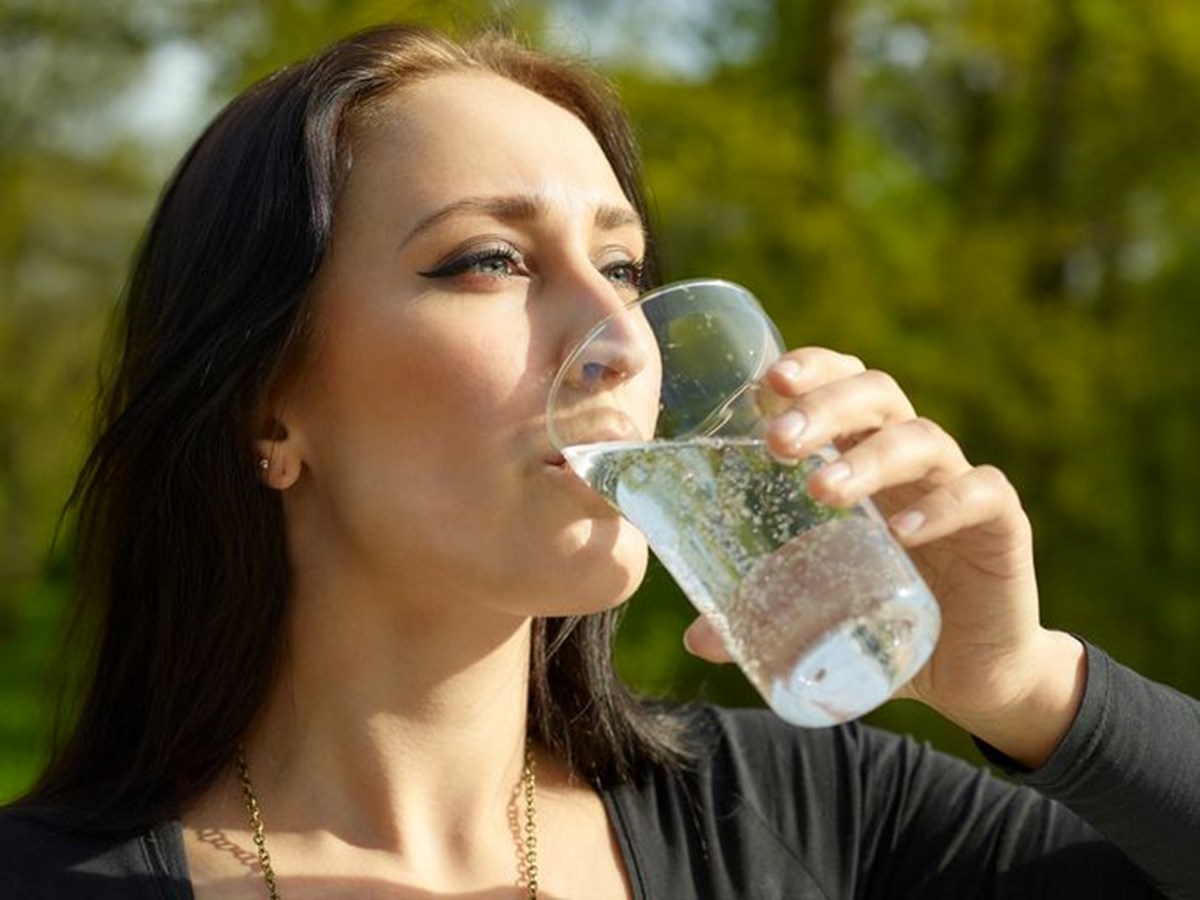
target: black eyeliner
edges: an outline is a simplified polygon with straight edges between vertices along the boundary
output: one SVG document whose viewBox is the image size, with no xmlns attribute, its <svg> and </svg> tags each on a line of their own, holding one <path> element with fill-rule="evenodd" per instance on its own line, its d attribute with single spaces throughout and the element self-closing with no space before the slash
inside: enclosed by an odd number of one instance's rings
<svg viewBox="0 0 1200 900">
<path fill-rule="evenodd" d="M 502 258 L 512 262 L 519 262 L 519 255 L 510 248 L 496 246 L 483 248 L 473 251 L 461 256 L 456 256 L 436 266 L 432 270 L 418 271 L 418 275 L 428 278 L 441 278 L 452 277 L 463 273 L 472 267 L 488 259 Z"/>
</svg>

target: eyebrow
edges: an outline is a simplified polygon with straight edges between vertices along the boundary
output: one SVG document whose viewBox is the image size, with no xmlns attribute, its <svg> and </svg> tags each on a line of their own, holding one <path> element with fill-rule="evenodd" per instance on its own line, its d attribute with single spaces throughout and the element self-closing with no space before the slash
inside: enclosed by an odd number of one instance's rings
<svg viewBox="0 0 1200 900">
<path fill-rule="evenodd" d="M 453 202 L 435 211 L 418 222 L 407 234 L 401 242 L 401 246 L 448 219 L 465 214 L 481 214 L 506 222 L 527 222 L 535 219 L 547 212 L 548 204 L 543 198 L 529 195 L 468 197 Z M 641 217 L 631 208 L 604 204 L 596 208 L 593 222 L 600 230 L 612 230 L 631 225 L 644 229 Z"/>
</svg>

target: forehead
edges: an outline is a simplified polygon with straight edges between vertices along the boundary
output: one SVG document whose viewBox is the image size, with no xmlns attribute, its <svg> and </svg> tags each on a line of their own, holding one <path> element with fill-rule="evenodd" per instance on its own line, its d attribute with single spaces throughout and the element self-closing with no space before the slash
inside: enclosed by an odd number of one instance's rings
<svg viewBox="0 0 1200 900">
<path fill-rule="evenodd" d="M 594 136 L 577 116 L 536 93 L 502 77 L 486 73 L 465 72 L 439 75 L 402 88 L 385 99 L 351 131 L 352 165 L 347 190 L 354 193 L 387 191 L 391 196 L 423 209 L 445 205 L 465 196 L 524 194 L 541 197 L 554 204 L 628 205 L 613 170 Z"/>
</svg>

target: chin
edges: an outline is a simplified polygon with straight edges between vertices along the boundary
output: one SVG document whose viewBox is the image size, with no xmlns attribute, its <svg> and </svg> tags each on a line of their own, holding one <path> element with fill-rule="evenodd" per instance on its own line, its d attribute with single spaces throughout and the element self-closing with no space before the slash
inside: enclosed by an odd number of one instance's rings
<svg viewBox="0 0 1200 900">
<path fill-rule="evenodd" d="M 632 596 L 644 579 L 648 564 L 648 548 L 644 537 L 626 521 L 603 523 L 606 527 L 592 530 L 589 539 L 576 544 L 558 564 L 549 564 L 555 571 L 545 573 L 556 583 L 543 595 L 555 609 L 542 615 L 581 615 L 600 612 L 619 606 Z M 610 532 L 602 539 L 598 532 Z"/>
</svg>

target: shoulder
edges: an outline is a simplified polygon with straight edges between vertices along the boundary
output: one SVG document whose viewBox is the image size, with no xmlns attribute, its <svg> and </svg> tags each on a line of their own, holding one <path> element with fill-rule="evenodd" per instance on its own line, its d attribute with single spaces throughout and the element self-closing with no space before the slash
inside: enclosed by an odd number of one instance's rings
<svg viewBox="0 0 1200 900">
<path fill-rule="evenodd" d="M 947 807 L 961 809 L 984 798 L 997 809 L 1032 801 L 1035 795 L 994 777 L 986 768 L 940 751 L 911 737 L 857 722 L 817 730 L 789 725 L 767 710 L 733 710 L 705 707 L 701 709 L 702 729 L 695 769 L 702 802 L 718 807 L 734 805 L 741 815 L 753 815 L 787 841 L 797 835 L 828 834 L 830 825 L 842 833 L 861 833 L 874 820 L 900 814 L 942 817 Z"/>
<path fill-rule="evenodd" d="M 30 900 L 88 897 L 97 900 L 132 900 L 144 897 L 187 897 L 187 893 L 172 893 L 171 886 L 178 888 L 186 881 L 186 874 L 180 867 L 176 829 L 173 822 L 148 831 L 116 835 L 81 833 L 57 824 L 52 814 L 20 809 L 0 809 L 0 896 L 17 896 Z"/>
<path fill-rule="evenodd" d="M 618 833 L 636 877 L 653 896 L 653 887 L 676 896 L 825 896 L 841 894 L 849 868 L 839 863 L 854 853 L 846 844 L 856 832 L 864 790 L 863 761 L 903 741 L 899 737 L 853 725 L 817 730 L 793 727 L 766 710 L 740 710 L 703 706 L 678 710 L 686 726 L 691 759 L 682 766 L 646 765 L 631 781 L 614 789 L 609 800 Z"/>
<path fill-rule="evenodd" d="M 997 795 L 987 785 L 987 773 L 903 736 L 854 722 L 820 730 L 794 727 L 766 710 L 734 710 L 705 706 L 681 711 L 693 752 L 685 766 L 646 765 L 633 779 L 613 790 L 609 801 L 618 835 L 635 876 L 649 896 L 829 897 L 854 895 L 871 877 L 870 867 L 877 864 L 886 879 L 888 860 L 899 857 L 896 843 L 912 830 L 901 825 L 916 821 L 933 836 L 945 832 L 945 845 L 954 846 L 966 799 L 990 808 L 1002 805 L 982 802 Z"/>
<path fill-rule="evenodd" d="M 769 786 L 773 779 L 785 778 L 792 783 L 803 770 L 826 771 L 829 767 L 844 768 L 868 752 L 877 753 L 888 746 L 901 743 L 904 738 L 854 723 L 822 729 L 801 728 L 791 725 L 766 709 L 728 708 L 709 705 L 680 706 L 672 711 L 682 730 L 688 759 L 677 765 L 664 765 L 645 768 L 640 773 L 642 781 L 658 779 L 684 784 L 706 783 L 715 778 L 725 782 L 735 780 L 748 787 L 755 784 Z"/>
<path fill-rule="evenodd" d="M 645 765 L 620 791 L 638 808 L 659 816 L 674 806 L 686 807 L 689 819 L 698 813 L 720 817 L 734 807 L 771 805 L 781 798 L 795 798 L 797 785 L 809 784 L 821 791 L 860 754 L 861 735 L 858 725 L 816 730 L 793 727 L 765 709 L 732 709 L 704 705 L 677 708 L 674 712 L 683 730 L 687 758 L 680 763 Z"/>
<path fill-rule="evenodd" d="M 855 723 L 820 729 L 801 728 L 789 724 L 765 709 L 732 709 L 704 706 L 697 709 L 692 720 L 693 747 L 696 751 L 694 768 L 707 776 L 736 781 L 746 788 L 757 786 L 770 791 L 780 779 L 791 785 L 812 779 L 814 787 L 828 781 L 827 776 L 834 775 L 844 779 L 860 767 L 863 760 L 903 752 L 907 743 L 905 738 Z"/>
</svg>

